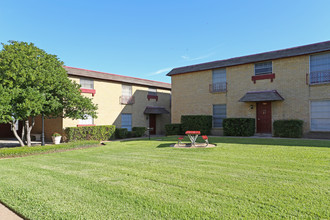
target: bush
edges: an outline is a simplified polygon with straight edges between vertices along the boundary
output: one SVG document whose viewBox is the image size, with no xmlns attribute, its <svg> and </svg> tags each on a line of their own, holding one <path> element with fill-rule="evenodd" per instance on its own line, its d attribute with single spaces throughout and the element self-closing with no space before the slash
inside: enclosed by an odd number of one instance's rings
<svg viewBox="0 0 330 220">
<path fill-rule="evenodd" d="M 209 135 L 211 131 L 212 127 L 212 116 L 208 115 L 182 115 L 181 118 L 182 128 L 182 132 L 184 133 L 189 130 L 196 130 L 201 131 L 201 134 Z"/>
<path fill-rule="evenodd" d="M 128 130 L 125 128 L 116 128 L 115 133 L 115 138 L 117 139 L 121 139 L 126 138 L 128 134 Z"/>
<path fill-rule="evenodd" d="M 69 127 L 65 129 L 65 131 L 66 137 L 68 142 L 72 141 L 83 140 L 109 140 L 113 135 L 115 131 L 115 126 L 113 125 L 105 125 L 103 126 L 93 126 L 73 127 Z"/>
<path fill-rule="evenodd" d="M 182 124 L 166 124 L 165 126 L 165 130 L 166 136 L 173 135 L 181 135 L 182 133 Z"/>
<path fill-rule="evenodd" d="M 277 120 L 273 122 L 274 134 L 274 136 L 281 137 L 298 138 L 302 137 L 303 133 L 303 121 L 301 120 Z"/>
<path fill-rule="evenodd" d="M 133 127 L 132 130 L 132 136 L 135 137 L 142 137 L 145 133 L 147 129 L 146 127 Z"/>
<path fill-rule="evenodd" d="M 253 118 L 227 118 L 223 120 L 223 127 L 224 135 L 227 136 L 253 136 L 255 133 L 255 119 Z"/>
</svg>

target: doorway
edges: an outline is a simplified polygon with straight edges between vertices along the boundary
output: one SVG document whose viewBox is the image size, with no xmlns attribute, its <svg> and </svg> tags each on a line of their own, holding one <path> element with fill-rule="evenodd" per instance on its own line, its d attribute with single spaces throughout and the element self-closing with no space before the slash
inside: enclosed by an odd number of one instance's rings
<svg viewBox="0 0 330 220">
<path fill-rule="evenodd" d="M 152 135 L 155 135 L 156 133 L 156 115 L 154 114 L 150 114 L 149 117 L 149 128 L 153 128 L 150 130 L 150 134 Z"/>
<path fill-rule="evenodd" d="M 257 133 L 271 133 L 272 131 L 272 125 L 271 102 L 257 102 L 257 116 L 256 114 L 257 122 Z"/>
</svg>

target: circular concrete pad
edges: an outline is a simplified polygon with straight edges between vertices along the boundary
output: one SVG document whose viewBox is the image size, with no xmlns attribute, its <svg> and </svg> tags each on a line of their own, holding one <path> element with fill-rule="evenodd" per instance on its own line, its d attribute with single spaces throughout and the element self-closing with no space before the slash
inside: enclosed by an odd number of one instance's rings
<svg viewBox="0 0 330 220">
<path fill-rule="evenodd" d="M 196 143 L 195 145 L 187 144 L 181 143 L 183 144 L 174 144 L 170 145 L 171 147 L 180 148 L 209 148 L 217 146 L 213 144 L 211 144 L 206 145 L 205 143 Z"/>
</svg>

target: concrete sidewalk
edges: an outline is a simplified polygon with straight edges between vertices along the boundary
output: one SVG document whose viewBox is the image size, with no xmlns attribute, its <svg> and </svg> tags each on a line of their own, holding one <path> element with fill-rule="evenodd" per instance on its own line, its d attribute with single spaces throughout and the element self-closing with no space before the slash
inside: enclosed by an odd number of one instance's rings
<svg viewBox="0 0 330 220">
<path fill-rule="evenodd" d="M 0 219 L 3 220 L 22 220 L 22 218 L 17 215 L 5 206 L 4 205 L 0 203 Z"/>
</svg>

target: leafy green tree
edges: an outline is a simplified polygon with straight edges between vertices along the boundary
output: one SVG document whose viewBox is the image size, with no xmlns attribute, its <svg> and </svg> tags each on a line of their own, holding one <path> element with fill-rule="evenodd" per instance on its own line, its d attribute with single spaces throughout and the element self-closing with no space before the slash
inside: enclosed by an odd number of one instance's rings
<svg viewBox="0 0 330 220">
<path fill-rule="evenodd" d="M 34 120 L 36 116 L 43 114 L 47 117 L 51 118 L 62 117 L 68 117 L 73 119 L 86 118 L 86 114 L 97 118 L 96 112 L 97 106 L 93 104 L 91 99 L 80 95 L 80 85 L 69 79 L 66 71 L 63 67 L 63 62 L 58 59 L 56 55 L 52 55 L 37 47 L 32 43 L 10 41 L 9 44 L 2 44 L 3 48 L 0 52 L 0 123 L 10 123 L 12 131 L 22 146 L 24 146 L 24 137 L 26 136 L 27 146 L 31 145 L 30 133 L 34 125 Z M 17 133 L 15 124 L 18 120 L 24 122 L 21 137 Z"/>
</svg>

